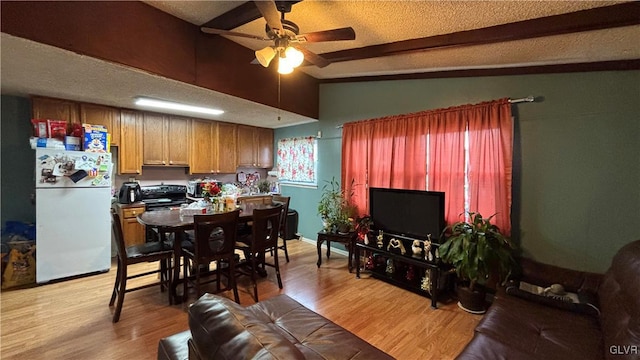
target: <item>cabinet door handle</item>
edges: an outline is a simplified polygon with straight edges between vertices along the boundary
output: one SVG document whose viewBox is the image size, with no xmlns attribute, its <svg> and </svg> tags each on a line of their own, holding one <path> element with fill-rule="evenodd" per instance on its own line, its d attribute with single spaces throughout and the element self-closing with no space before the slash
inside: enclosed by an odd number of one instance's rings
<svg viewBox="0 0 640 360">
<path fill-rule="evenodd" d="M 165 165 L 167 163 L 164 161 L 162 161 L 162 164 Z"/>
<path fill-rule="evenodd" d="M 169 161 L 169 164 L 173 164 L 173 161 Z"/>
</svg>

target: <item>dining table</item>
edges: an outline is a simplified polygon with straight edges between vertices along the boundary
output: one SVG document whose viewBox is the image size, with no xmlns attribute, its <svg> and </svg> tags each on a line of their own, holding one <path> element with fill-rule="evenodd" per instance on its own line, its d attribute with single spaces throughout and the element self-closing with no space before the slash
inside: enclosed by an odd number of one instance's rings
<svg viewBox="0 0 640 360">
<path fill-rule="evenodd" d="M 177 287 L 180 283 L 180 260 L 182 249 L 182 245 L 185 240 L 185 231 L 194 229 L 194 215 L 183 214 L 178 207 L 159 210 L 143 212 L 137 216 L 137 222 L 149 228 L 154 229 L 159 233 L 161 244 L 167 243 L 167 233 L 174 233 L 173 248 L 173 274 L 170 288 L 169 290 L 176 304 L 181 302 L 183 297 L 177 297 Z M 247 223 L 253 220 L 253 211 L 257 209 L 268 209 L 278 205 L 258 203 L 247 203 L 240 205 L 239 224 Z M 212 212 L 215 214 L 220 212 Z"/>
</svg>

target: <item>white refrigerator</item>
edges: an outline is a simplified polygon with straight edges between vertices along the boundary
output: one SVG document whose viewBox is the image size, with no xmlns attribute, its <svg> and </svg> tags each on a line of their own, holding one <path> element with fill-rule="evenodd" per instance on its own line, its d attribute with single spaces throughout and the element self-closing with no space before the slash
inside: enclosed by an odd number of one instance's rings
<svg viewBox="0 0 640 360">
<path fill-rule="evenodd" d="M 112 172 L 111 154 L 47 149 L 36 149 L 35 176 L 36 200 L 36 282 L 42 283 L 73 276 L 108 271 L 110 267 L 111 253 L 111 180 Z"/>
</svg>

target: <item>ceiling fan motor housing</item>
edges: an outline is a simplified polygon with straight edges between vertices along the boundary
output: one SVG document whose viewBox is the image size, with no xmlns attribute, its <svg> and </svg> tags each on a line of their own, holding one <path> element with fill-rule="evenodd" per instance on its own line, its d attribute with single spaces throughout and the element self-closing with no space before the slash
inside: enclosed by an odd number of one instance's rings
<svg viewBox="0 0 640 360">
<path fill-rule="evenodd" d="M 267 24 L 265 24 L 265 31 L 270 38 L 274 39 L 276 38 L 287 37 L 291 39 L 295 38 L 295 36 L 299 34 L 299 28 L 296 24 L 290 21 L 284 19 L 280 19 L 283 27 L 281 35 L 275 31 Z"/>
</svg>

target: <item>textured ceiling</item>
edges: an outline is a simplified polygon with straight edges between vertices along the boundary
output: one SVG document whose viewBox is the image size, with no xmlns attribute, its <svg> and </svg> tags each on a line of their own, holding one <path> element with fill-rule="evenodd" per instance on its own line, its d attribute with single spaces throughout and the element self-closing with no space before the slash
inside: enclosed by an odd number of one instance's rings
<svg viewBox="0 0 640 360">
<path fill-rule="evenodd" d="M 616 4 L 621 2 L 611 1 L 320 1 L 306 0 L 294 5 L 290 13 L 285 14 L 285 18 L 298 24 L 301 33 L 351 26 L 356 31 L 356 40 L 304 44 L 307 49 L 319 54 L 336 51 L 469 30 Z M 462 69 L 508 67 L 631 59 L 640 57 L 640 26 L 633 26 L 571 34 L 452 49 L 441 49 L 388 57 L 335 63 L 321 69 L 309 65 L 300 70 L 321 79 L 390 74 L 426 72 Z M 234 2 L 170 1 L 149 1 L 150 5 L 197 25 L 201 25 L 227 11 Z M 241 33 L 263 36 L 265 21 L 261 18 L 232 30 Z M 271 42 L 228 36 L 231 40 L 254 50 L 267 46 Z"/>
<path fill-rule="evenodd" d="M 133 96 L 144 95 L 196 104 L 224 104 L 225 114 L 211 119 L 270 127 L 278 127 L 313 121 L 313 119 L 147 73 L 131 68 L 91 58 L 2 33 L 1 39 L 1 82 L 3 94 L 29 95 L 34 94 L 131 108 Z M 356 40 L 304 44 L 306 48 L 319 54 L 404 40 L 439 35 L 611 5 L 621 3 L 617 1 L 324 1 L 305 0 L 294 5 L 292 11 L 284 17 L 296 23 L 303 33 L 350 26 L 356 31 Z M 505 68 L 538 65 L 565 64 L 617 60 L 640 59 L 640 26 L 637 25 L 489 44 L 430 50 L 413 53 L 353 61 L 335 62 L 323 69 L 306 65 L 298 70 L 320 79 L 475 69 Z M 196 25 L 203 24 L 244 3 L 231 1 L 144 1 L 150 5 Z M 261 18 L 236 28 L 232 31 L 263 36 L 265 21 Z M 270 42 L 228 36 L 227 38 L 253 50 L 268 46 Z"/>
</svg>

